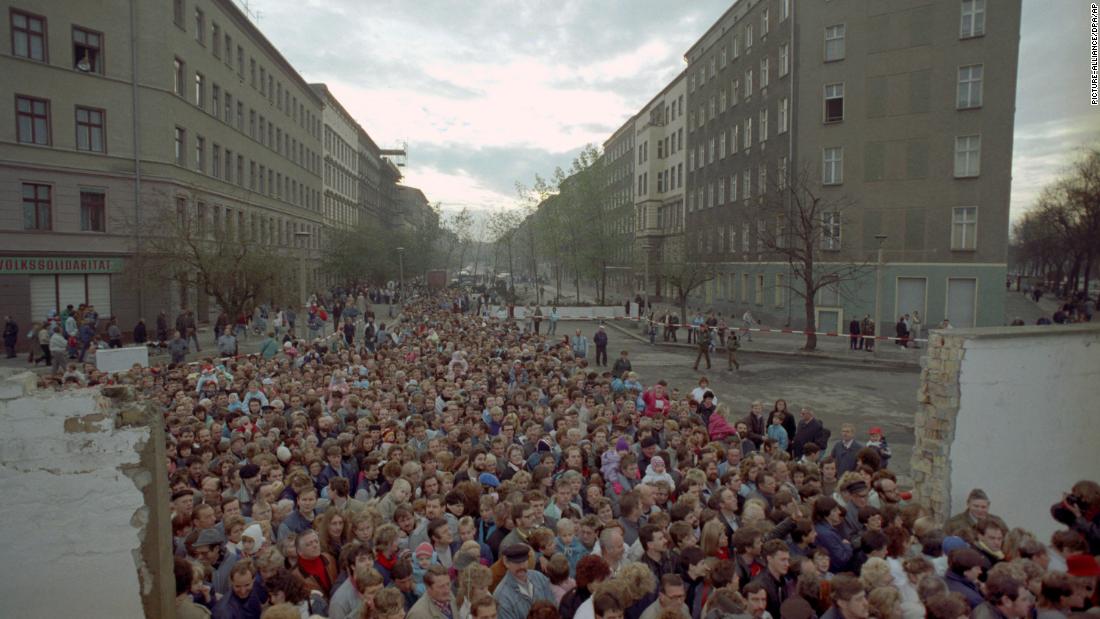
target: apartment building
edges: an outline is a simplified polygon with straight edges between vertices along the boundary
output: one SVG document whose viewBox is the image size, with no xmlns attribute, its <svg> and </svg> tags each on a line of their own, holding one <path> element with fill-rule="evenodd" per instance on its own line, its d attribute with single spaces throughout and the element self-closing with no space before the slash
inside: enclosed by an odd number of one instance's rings
<svg viewBox="0 0 1100 619">
<path fill-rule="evenodd" d="M 360 180 L 360 169 L 359 134 L 362 130 L 351 114 L 347 112 L 324 84 L 311 84 L 311 88 L 324 102 L 322 115 L 323 123 L 323 146 L 324 150 L 323 177 L 324 190 L 322 212 L 326 224 L 332 229 L 351 230 L 360 222 L 359 202 Z"/>
<path fill-rule="evenodd" d="M 638 216 L 633 208 L 623 208 L 634 204 L 635 199 L 636 171 L 639 166 L 636 162 L 636 136 L 635 131 L 637 115 L 629 119 L 604 142 L 600 164 L 603 168 L 607 190 L 607 208 L 617 215 L 610 224 L 615 227 L 614 234 L 633 239 L 636 235 Z M 631 274 L 626 268 L 617 268 L 606 272 L 609 290 L 628 291 L 635 289 L 644 289 L 644 284 L 635 278 L 644 277 L 645 269 L 640 269 Z M 622 243 L 623 253 L 615 257 L 616 266 L 623 267 L 637 261 L 637 257 L 644 256 L 643 250 L 636 247 L 631 248 L 632 243 Z"/>
<path fill-rule="evenodd" d="M 260 240 L 306 263 L 300 274 L 308 288 L 325 283 L 319 264 L 329 229 L 353 227 L 365 217 L 386 218 L 400 213 L 397 186 L 402 174 L 323 85 L 311 87 L 231 0 L 159 0 L 102 4 L 62 1 L 49 4 L 0 1 L 0 24 L 10 43 L 0 47 L 0 70 L 5 76 L 0 108 L 0 164 L 0 286 L 0 313 L 13 315 L 22 326 L 70 304 L 93 303 L 102 317 L 116 315 L 126 331 L 142 316 L 151 322 L 162 308 L 174 316 L 180 307 L 191 307 L 202 321 L 218 311 L 212 301 L 192 285 L 154 281 L 136 267 L 146 237 L 161 230 L 164 212 L 188 216 L 201 233 L 225 232 L 238 238 Z"/>
<path fill-rule="evenodd" d="M 934 0 L 920 3 L 862 0 L 796 3 L 791 0 L 738 0 L 688 51 L 687 242 L 716 273 L 695 302 L 738 313 L 750 309 L 771 325 L 802 324 L 801 300 L 788 264 L 761 241 L 792 236 L 791 212 L 773 209 L 791 178 L 801 180 L 830 207 L 821 212 L 818 260 L 824 270 L 839 264 L 858 266 L 851 277 L 817 294 L 817 329 L 844 332 L 849 320 L 874 314 L 877 301 L 881 334 L 904 313 L 920 312 L 926 326 L 948 319 L 955 326 L 1003 324 L 1013 126 L 1021 3 L 1017 0 L 994 4 L 981 0 Z"/>
<path fill-rule="evenodd" d="M 687 150 L 686 122 L 687 110 L 686 73 L 682 72 L 648 103 L 636 117 L 635 128 L 637 190 L 634 195 L 636 246 L 643 261 L 643 278 L 647 264 L 651 285 L 645 289 L 657 295 L 667 294 L 661 274 L 665 265 L 683 261 L 683 239 L 685 215 L 685 154 Z"/>
</svg>

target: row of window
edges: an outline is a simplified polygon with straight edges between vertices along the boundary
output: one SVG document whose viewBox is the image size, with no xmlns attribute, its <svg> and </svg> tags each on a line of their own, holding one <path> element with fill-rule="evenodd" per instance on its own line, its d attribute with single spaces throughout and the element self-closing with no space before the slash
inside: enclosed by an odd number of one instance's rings
<svg viewBox="0 0 1100 619">
<path fill-rule="evenodd" d="M 319 116 L 306 109 L 304 103 L 299 102 L 289 87 L 284 88 L 281 81 L 276 80 L 274 71 L 269 72 L 253 57 L 249 57 L 249 84 L 279 110 L 283 112 L 316 139 L 320 139 L 322 122 Z M 223 60 L 226 67 L 233 71 L 233 39 L 227 29 L 224 33 L 217 22 L 211 22 L 210 45 L 212 55 L 216 58 Z M 194 8 L 194 38 L 197 44 L 203 48 L 207 47 L 206 15 L 197 2 Z M 174 22 L 181 30 L 186 31 L 186 0 L 173 0 Z M 244 81 L 244 49 L 242 45 L 236 44 L 236 73 L 239 80 Z"/>
<path fill-rule="evenodd" d="M 177 125 L 174 129 L 174 158 L 177 165 L 186 167 L 190 163 L 195 171 L 245 187 L 245 156 L 239 153 L 234 156 L 233 151 L 216 143 L 211 144 L 209 163 L 206 157 L 207 149 L 205 136 L 195 134 L 194 141 L 193 158 L 189 161 L 188 131 L 184 128 Z M 247 186 L 250 190 L 312 210 L 319 210 L 320 193 L 298 179 L 250 159 L 248 163 L 248 179 Z"/>
<path fill-rule="evenodd" d="M 11 7 L 9 14 L 11 33 L 12 55 L 49 64 L 48 23 L 44 16 Z M 71 67 L 77 71 L 102 74 L 104 70 L 104 38 L 101 32 L 74 25 L 71 28 Z"/>
<path fill-rule="evenodd" d="M 22 184 L 21 192 L 22 198 L 23 229 L 30 231 L 50 231 L 54 229 L 54 194 L 52 184 L 27 182 Z M 106 193 L 103 189 L 80 188 L 79 195 L 80 232 L 106 232 Z"/>
<path fill-rule="evenodd" d="M 784 215 L 778 215 L 772 226 L 762 219 L 756 220 L 755 235 L 749 222 L 741 222 L 740 244 L 738 244 L 736 224 L 710 225 L 696 229 L 694 242 L 703 254 L 765 252 L 770 247 L 784 247 L 787 242 L 788 231 Z M 977 249 L 977 207 L 973 206 L 952 207 L 950 238 L 951 251 L 971 251 Z M 842 250 L 842 213 L 835 211 L 821 213 L 818 245 L 822 250 L 837 251 Z"/>
<path fill-rule="evenodd" d="M 706 83 L 708 76 L 712 79 L 727 65 L 727 50 L 735 61 L 741 56 L 741 40 L 744 40 L 746 55 L 753 45 L 754 24 L 750 21 L 744 25 L 740 33 L 733 36 L 729 48 L 725 44 L 694 73 L 689 76 L 689 92 L 694 92 L 696 87 L 701 87 Z M 960 0 L 959 39 L 979 37 L 985 35 L 986 11 L 986 0 Z M 834 24 L 825 27 L 823 35 L 823 61 L 827 63 L 843 60 L 845 56 L 846 24 Z M 760 14 L 760 26 L 761 38 L 768 33 L 769 23 L 769 10 L 765 7 Z M 789 55 L 785 44 L 780 51 L 781 77 L 788 62 Z M 789 0 L 781 0 L 781 22 L 789 15 Z"/>
<path fill-rule="evenodd" d="M 749 19 L 737 34 L 733 34 L 729 47 L 724 44 L 694 73 L 689 75 L 689 92 L 694 92 L 696 87 L 701 87 L 707 82 L 709 68 L 709 76 L 712 80 L 719 71 L 725 68 L 727 64 L 739 59 L 741 55 L 741 43 L 744 42 L 744 53 L 749 54 L 754 43 L 755 24 Z M 759 14 L 760 38 L 762 42 L 770 31 L 771 19 L 770 7 L 764 7 Z M 790 13 L 790 0 L 779 0 L 780 9 L 779 20 L 781 22 L 787 19 Z"/>
<path fill-rule="evenodd" d="M 194 212 L 189 210 L 189 199 L 180 195 L 176 200 L 176 207 L 181 226 L 191 228 L 198 238 L 211 238 L 218 235 L 227 240 L 234 240 L 240 242 L 251 241 L 283 247 L 316 248 L 320 246 L 320 227 L 316 225 L 268 216 L 216 204 L 210 209 L 204 201 L 196 200 Z"/>
<path fill-rule="evenodd" d="M 24 95 L 16 95 L 16 128 L 17 142 L 45 146 L 53 145 L 51 114 L 51 100 Z M 103 153 L 107 152 L 107 146 L 105 129 L 106 112 L 99 108 L 77 105 L 74 110 L 75 137 L 74 142 L 76 150 Z"/>
<path fill-rule="evenodd" d="M 955 137 L 953 174 L 954 178 L 971 178 L 980 176 L 981 134 Z M 824 186 L 842 185 L 844 181 L 844 148 L 838 147 L 823 147 L 822 154 L 821 181 Z M 697 187 L 695 192 L 688 192 L 689 211 L 717 206 L 726 203 L 726 178 L 724 177 L 707 185 L 707 191 L 705 201 L 702 187 Z M 738 188 L 738 173 L 729 176 L 729 201 L 741 199 L 748 200 L 752 195 L 752 172 L 750 167 L 741 172 L 741 184 Z M 785 189 L 787 181 L 787 158 L 783 156 L 778 158 L 776 168 L 778 189 Z M 758 168 L 756 195 L 763 196 L 767 190 L 767 163 L 763 162 Z"/>
<path fill-rule="evenodd" d="M 744 82 L 739 78 L 733 80 L 728 91 L 723 87 L 719 92 L 700 104 L 697 112 L 689 111 L 688 124 L 689 132 L 702 128 L 705 123 L 713 120 L 730 108 L 737 106 L 740 101 L 750 102 L 754 89 L 754 70 L 750 68 L 744 74 Z M 764 91 L 770 84 L 770 63 L 768 57 L 760 60 L 759 83 L 759 90 Z M 789 74 L 788 45 L 784 44 L 780 49 L 779 79 Z"/>
<path fill-rule="evenodd" d="M 320 156 L 291 135 L 289 130 L 285 131 L 272 120 L 268 119 L 262 114 L 258 114 L 255 109 L 249 108 L 247 135 L 261 144 L 275 151 L 284 157 L 314 173 L 319 173 Z M 244 102 L 238 97 L 235 102 L 232 93 L 227 90 L 223 91 L 217 83 L 212 85 L 209 106 L 207 102 L 206 78 L 204 74 L 195 71 L 193 99 L 195 105 L 220 120 L 244 133 Z M 177 56 L 174 60 L 173 71 L 174 92 L 180 97 L 187 98 L 186 62 Z"/>
</svg>

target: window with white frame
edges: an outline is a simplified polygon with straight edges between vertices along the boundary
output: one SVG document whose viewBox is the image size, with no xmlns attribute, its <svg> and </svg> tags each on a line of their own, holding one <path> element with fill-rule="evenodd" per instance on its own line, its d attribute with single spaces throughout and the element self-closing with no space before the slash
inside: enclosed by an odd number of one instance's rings
<svg viewBox="0 0 1100 619">
<path fill-rule="evenodd" d="M 830 62 L 844 59 L 845 55 L 845 34 L 846 28 L 844 24 L 826 26 L 824 38 L 824 58 L 825 62 Z"/>
<path fill-rule="evenodd" d="M 724 159 L 726 155 L 726 133 L 724 129 L 719 137 L 719 158 Z"/>
<path fill-rule="evenodd" d="M 778 122 L 777 133 L 782 134 L 787 132 L 789 124 L 789 107 L 790 103 L 789 98 L 785 97 L 780 99 L 778 106 Z"/>
<path fill-rule="evenodd" d="M 747 24 L 745 28 L 745 49 L 747 53 L 750 50 L 753 44 L 753 34 L 754 30 L 752 24 Z"/>
<path fill-rule="evenodd" d="M 762 197 L 766 193 L 767 183 L 767 167 L 765 163 L 762 163 L 758 170 L 758 174 L 757 191 L 758 195 Z"/>
<path fill-rule="evenodd" d="M 980 173 L 980 135 L 956 136 L 955 145 L 955 154 L 954 177 L 977 177 Z"/>
<path fill-rule="evenodd" d="M 779 61 L 778 72 L 779 77 L 783 77 L 787 75 L 789 71 L 789 44 L 786 43 L 780 46 L 778 54 Z"/>
<path fill-rule="evenodd" d="M 967 38 L 980 36 L 984 35 L 985 19 L 985 0 L 961 0 L 960 25 L 960 38 Z"/>
<path fill-rule="evenodd" d="M 719 54 L 719 68 L 722 69 L 726 67 L 727 61 L 727 49 L 723 46 Z"/>
<path fill-rule="evenodd" d="M 841 218 L 839 212 L 826 212 L 822 214 L 822 226 L 821 237 L 822 249 L 829 250 L 839 250 L 841 247 Z"/>
<path fill-rule="evenodd" d="M 787 157 L 785 156 L 780 156 L 777 162 L 776 182 L 778 190 L 785 190 L 787 185 Z"/>
<path fill-rule="evenodd" d="M 725 90 L 726 89 L 722 89 L 719 94 L 719 107 L 720 111 L 724 112 L 727 108 L 727 94 Z"/>
<path fill-rule="evenodd" d="M 738 175 L 735 173 L 730 176 L 730 201 L 735 202 L 738 198 Z"/>
<path fill-rule="evenodd" d="M 742 226 L 741 236 L 742 252 L 748 252 L 750 249 L 750 227 L 749 223 L 743 223 Z"/>
<path fill-rule="evenodd" d="M 769 84 L 769 62 L 768 58 L 763 58 L 760 63 L 760 86 L 761 90 L 765 89 Z"/>
<path fill-rule="evenodd" d="M 689 172 L 693 172 L 695 165 L 695 153 L 694 149 L 691 149 L 688 154 L 688 166 Z"/>
<path fill-rule="evenodd" d="M 752 118 L 750 117 L 745 119 L 744 139 L 743 146 L 745 149 L 749 149 L 752 144 Z"/>
<path fill-rule="evenodd" d="M 843 181 L 843 147 L 828 147 L 823 149 L 823 157 L 822 180 L 823 184 L 828 185 L 840 185 Z"/>
<path fill-rule="evenodd" d="M 730 103 L 731 107 L 737 105 L 738 101 L 738 94 L 740 87 L 740 80 L 733 80 L 732 85 L 730 92 Z"/>
<path fill-rule="evenodd" d="M 958 73 L 957 100 L 957 109 L 977 108 L 982 106 L 983 84 L 983 72 L 984 66 L 980 64 L 960 66 Z"/>
<path fill-rule="evenodd" d="M 717 192 L 717 204 L 721 205 L 725 203 L 725 179 L 721 177 L 718 181 Z"/>
<path fill-rule="evenodd" d="M 824 91 L 824 122 L 829 123 L 842 122 L 844 115 L 844 83 L 825 84 Z"/>
<path fill-rule="evenodd" d="M 759 141 L 762 143 L 766 142 L 768 135 L 768 109 L 766 108 L 759 111 Z"/>
<path fill-rule="evenodd" d="M 737 154 L 739 150 L 740 130 L 740 125 L 734 125 L 731 130 L 731 154 Z"/>
<path fill-rule="evenodd" d="M 951 250 L 976 250 L 977 207 L 954 207 L 952 214 Z"/>
<path fill-rule="evenodd" d="M 740 54 L 740 38 L 736 35 L 732 37 L 731 51 L 733 60 L 739 58 Z"/>
<path fill-rule="evenodd" d="M 706 207 L 710 208 L 714 206 L 714 184 L 710 182 L 707 186 L 707 190 Z"/>
<path fill-rule="evenodd" d="M 750 96 L 751 97 L 753 89 L 753 73 L 752 69 L 748 69 L 745 74 L 744 91 L 744 95 L 747 100 Z"/>
<path fill-rule="evenodd" d="M 708 164 L 713 163 L 715 158 L 716 144 L 716 138 L 712 136 L 709 142 L 709 149 Z"/>
<path fill-rule="evenodd" d="M 747 202 L 751 197 L 751 168 L 746 168 L 742 173 L 742 196 Z"/>
<path fill-rule="evenodd" d="M 716 58 L 712 57 L 709 64 L 709 77 L 712 78 L 716 75 Z"/>
<path fill-rule="evenodd" d="M 770 23 L 769 25 L 770 17 L 770 12 L 768 8 L 764 8 L 761 14 L 761 37 L 765 36 L 769 33 L 770 29 Z"/>
<path fill-rule="evenodd" d="M 780 21 L 787 19 L 790 15 L 790 6 L 791 0 L 780 0 Z"/>
<path fill-rule="evenodd" d="M 781 248 L 786 246 L 786 217 L 782 214 L 778 214 L 776 217 L 776 229 L 775 236 L 776 246 Z"/>
</svg>

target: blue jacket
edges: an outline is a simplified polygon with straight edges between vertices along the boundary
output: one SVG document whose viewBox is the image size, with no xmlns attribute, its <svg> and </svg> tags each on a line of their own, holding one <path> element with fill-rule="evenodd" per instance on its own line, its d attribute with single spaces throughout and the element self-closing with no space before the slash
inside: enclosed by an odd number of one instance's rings
<svg viewBox="0 0 1100 619">
<path fill-rule="evenodd" d="M 217 602 L 212 613 L 213 619 L 260 619 L 263 608 L 260 593 L 255 584 L 248 598 L 242 600 L 233 593 L 226 595 Z"/>
<path fill-rule="evenodd" d="M 966 600 L 971 609 L 984 602 L 984 599 L 974 583 L 948 569 L 945 575 L 945 581 L 950 592 L 961 594 Z"/>
<path fill-rule="evenodd" d="M 505 575 L 496 588 L 493 595 L 497 601 L 499 619 L 526 619 L 529 609 L 534 601 L 543 600 L 555 603 L 549 580 L 546 576 L 536 570 L 527 570 L 527 580 L 532 586 L 532 597 L 528 598 L 520 592 L 518 583 L 510 573 Z"/>
<path fill-rule="evenodd" d="M 826 551 L 830 558 L 830 572 L 839 573 L 848 570 L 853 556 L 853 550 L 850 544 L 845 544 L 842 536 L 834 527 L 824 522 L 815 524 L 816 538 L 816 545 Z"/>
</svg>

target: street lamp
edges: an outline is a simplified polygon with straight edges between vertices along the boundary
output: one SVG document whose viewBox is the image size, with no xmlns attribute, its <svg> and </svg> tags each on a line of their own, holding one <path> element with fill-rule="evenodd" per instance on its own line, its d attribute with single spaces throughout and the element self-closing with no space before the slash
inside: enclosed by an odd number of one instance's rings
<svg viewBox="0 0 1100 619">
<path fill-rule="evenodd" d="M 306 269 L 308 240 L 312 237 L 312 233 L 308 231 L 300 230 L 294 232 L 294 238 L 300 242 L 301 257 L 299 261 L 299 292 L 300 304 L 303 308 L 307 302 L 306 285 Z"/>
<path fill-rule="evenodd" d="M 884 261 L 883 246 L 888 237 L 886 234 L 878 234 L 874 236 L 878 243 L 876 270 L 876 283 L 875 294 L 874 317 L 875 330 L 877 335 L 882 327 L 880 322 L 881 302 L 882 276 Z M 873 349 L 877 352 L 878 347 L 876 345 Z"/>
</svg>

